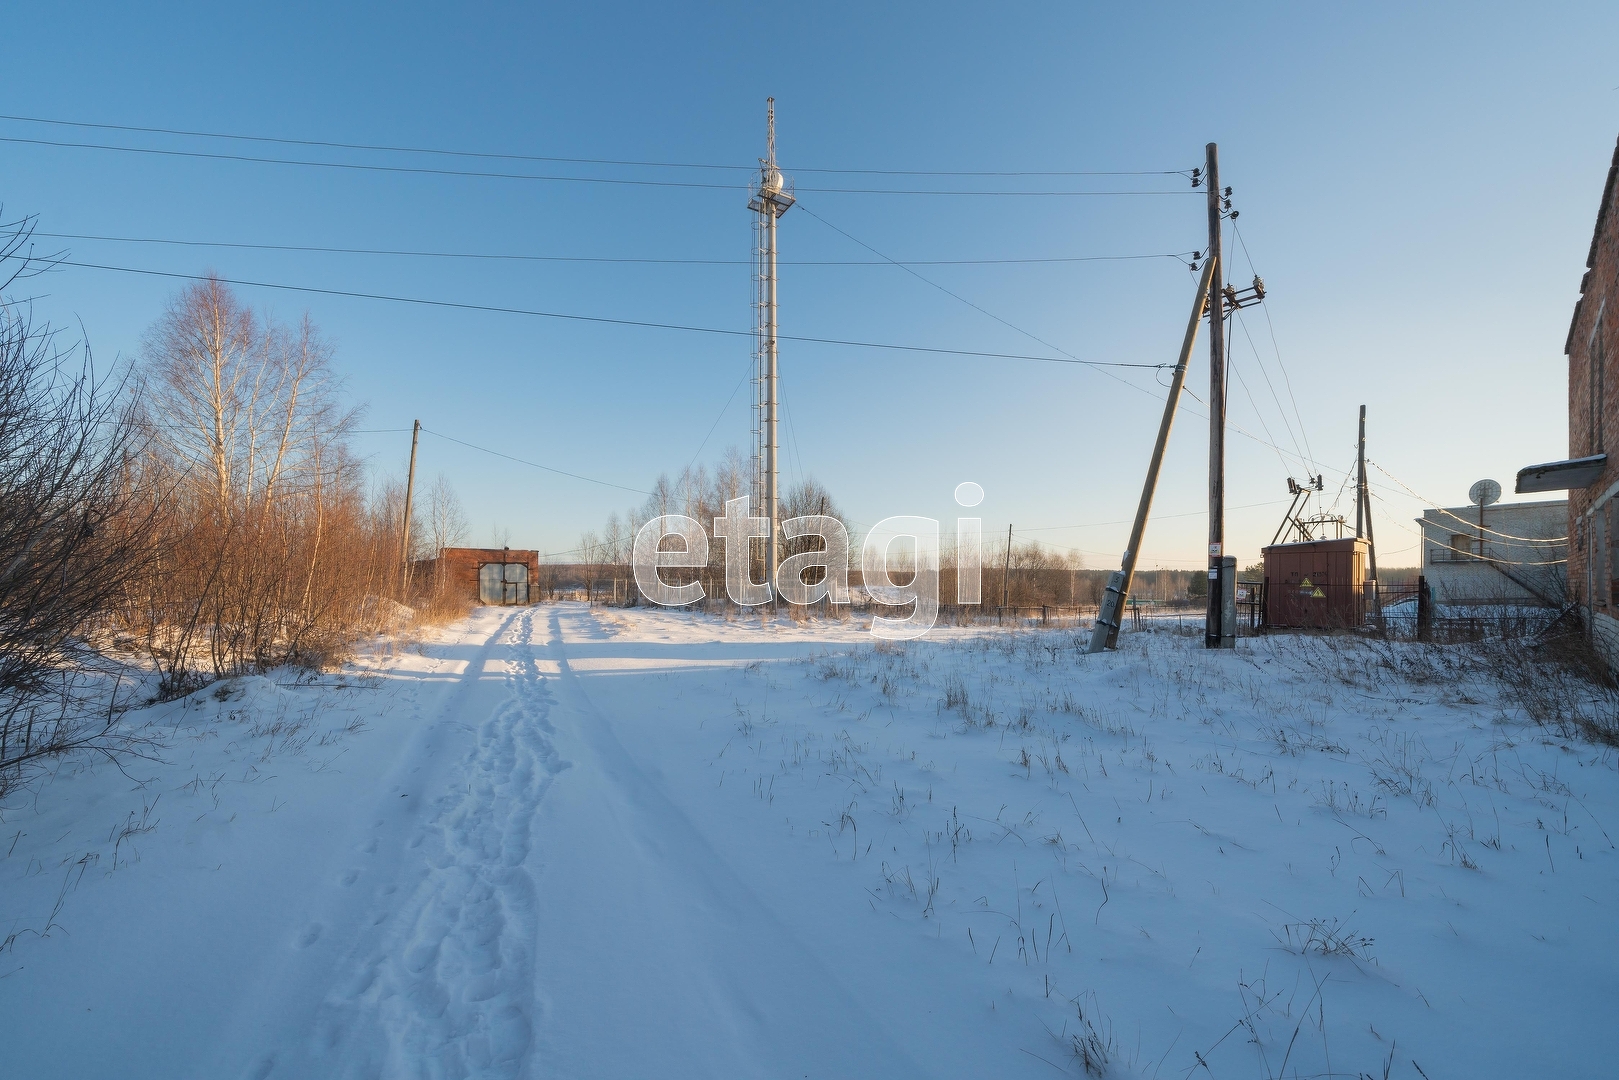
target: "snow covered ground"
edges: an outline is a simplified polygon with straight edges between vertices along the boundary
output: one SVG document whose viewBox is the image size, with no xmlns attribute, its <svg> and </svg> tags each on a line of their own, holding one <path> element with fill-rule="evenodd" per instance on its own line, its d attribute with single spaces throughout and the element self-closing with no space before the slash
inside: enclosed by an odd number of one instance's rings
<svg viewBox="0 0 1619 1080">
<path fill-rule="evenodd" d="M 776 624 L 564 605 L 482 611 L 411 650 L 382 653 L 304 686 L 290 676 L 236 679 L 129 716 L 163 737 L 162 761 L 74 762 L 4 811 L 0 843 L 0 1014 L 6 1021 L 0 1073 L 8 1077 L 1041 1077 L 1090 1071 L 1116 1076 L 1608 1077 L 1618 1056 L 1619 768 L 1615 755 L 1523 723 L 1482 683 L 1441 676 L 1442 650 L 1287 636 L 1245 640 L 1223 655 L 1166 629 L 1126 635 L 1119 654 L 1080 656 L 1073 633 L 939 631 L 919 643 L 879 644 L 853 626 Z"/>
</svg>

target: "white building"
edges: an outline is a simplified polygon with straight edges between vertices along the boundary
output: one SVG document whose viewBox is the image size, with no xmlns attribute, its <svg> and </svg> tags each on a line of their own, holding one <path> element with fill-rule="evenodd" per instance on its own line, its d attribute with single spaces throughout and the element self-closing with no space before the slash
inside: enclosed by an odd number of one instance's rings
<svg viewBox="0 0 1619 1080">
<path fill-rule="evenodd" d="M 1513 503 L 1498 503 L 1481 508 L 1477 505 L 1428 510 L 1418 521 L 1422 531 L 1422 570 L 1438 602 L 1454 604 L 1501 602 L 1561 606 L 1567 596 L 1568 514 L 1566 499 Z"/>
</svg>

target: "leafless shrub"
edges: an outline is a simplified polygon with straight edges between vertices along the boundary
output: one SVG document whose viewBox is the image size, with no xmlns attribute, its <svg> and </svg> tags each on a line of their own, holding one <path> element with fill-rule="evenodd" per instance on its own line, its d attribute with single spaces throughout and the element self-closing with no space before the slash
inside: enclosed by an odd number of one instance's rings
<svg viewBox="0 0 1619 1080">
<path fill-rule="evenodd" d="M 1619 685 L 1601 654 L 1584 634 L 1574 631 L 1559 634 L 1531 648 L 1498 645 L 1482 648 L 1482 663 L 1508 700 L 1533 721 L 1565 738 L 1580 738 L 1611 746 L 1619 746 Z"/>
<path fill-rule="evenodd" d="M 147 568 L 146 508 L 133 492 L 131 456 L 141 449 L 134 422 L 134 388 L 126 373 L 98 374 L 87 348 L 62 342 L 57 332 L 33 322 L 28 310 L 0 301 L 0 797 L 42 759 L 74 750 L 118 751 L 127 744 L 115 725 L 126 696 L 106 693 L 94 640 L 108 628 L 103 614 Z M 0 241 L 0 272 L 18 240 L 15 232 Z"/>
</svg>

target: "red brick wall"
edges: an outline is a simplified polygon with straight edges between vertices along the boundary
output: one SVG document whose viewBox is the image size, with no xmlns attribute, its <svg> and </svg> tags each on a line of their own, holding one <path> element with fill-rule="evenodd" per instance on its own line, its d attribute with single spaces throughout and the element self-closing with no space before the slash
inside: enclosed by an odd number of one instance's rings
<svg viewBox="0 0 1619 1080">
<path fill-rule="evenodd" d="M 460 595 L 477 603 L 479 594 L 479 569 L 487 563 L 526 563 L 529 569 L 530 599 L 534 600 L 538 591 L 535 586 L 539 576 L 539 553 L 533 550 L 497 549 L 444 548 L 438 558 L 416 562 L 414 574 L 423 587 L 442 588 L 450 595 Z"/>
<path fill-rule="evenodd" d="M 1607 555 L 1613 541 L 1604 527 L 1601 550 L 1596 550 L 1587 511 L 1619 480 L 1619 181 L 1619 150 L 1616 146 L 1614 164 L 1609 171 L 1578 304 L 1572 320 L 1567 346 L 1569 387 L 1569 457 L 1607 453 L 1610 459 L 1602 476 L 1587 488 L 1569 491 L 1569 595 L 1582 603 L 1593 603 L 1594 614 L 1619 614 L 1612 604 L 1609 582 L 1617 567 L 1610 567 Z M 1587 596 L 1587 554 L 1589 543 L 1593 586 Z M 1592 342 L 1600 320 L 1601 332 Z"/>
</svg>

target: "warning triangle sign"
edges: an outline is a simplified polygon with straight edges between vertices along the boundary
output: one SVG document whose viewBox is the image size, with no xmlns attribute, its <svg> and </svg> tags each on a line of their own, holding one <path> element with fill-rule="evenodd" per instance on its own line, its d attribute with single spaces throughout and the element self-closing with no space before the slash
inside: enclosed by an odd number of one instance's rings
<svg viewBox="0 0 1619 1080">
<path fill-rule="evenodd" d="M 1313 588 L 1315 587 L 1309 577 L 1305 577 L 1301 583 L 1301 588 Z"/>
<path fill-rule="evenodd" d="M 1323 598 L 1325 595 L 1323 591 L 1317 586 L 1311 594 L 1312 598 Z"/>
</svg>

